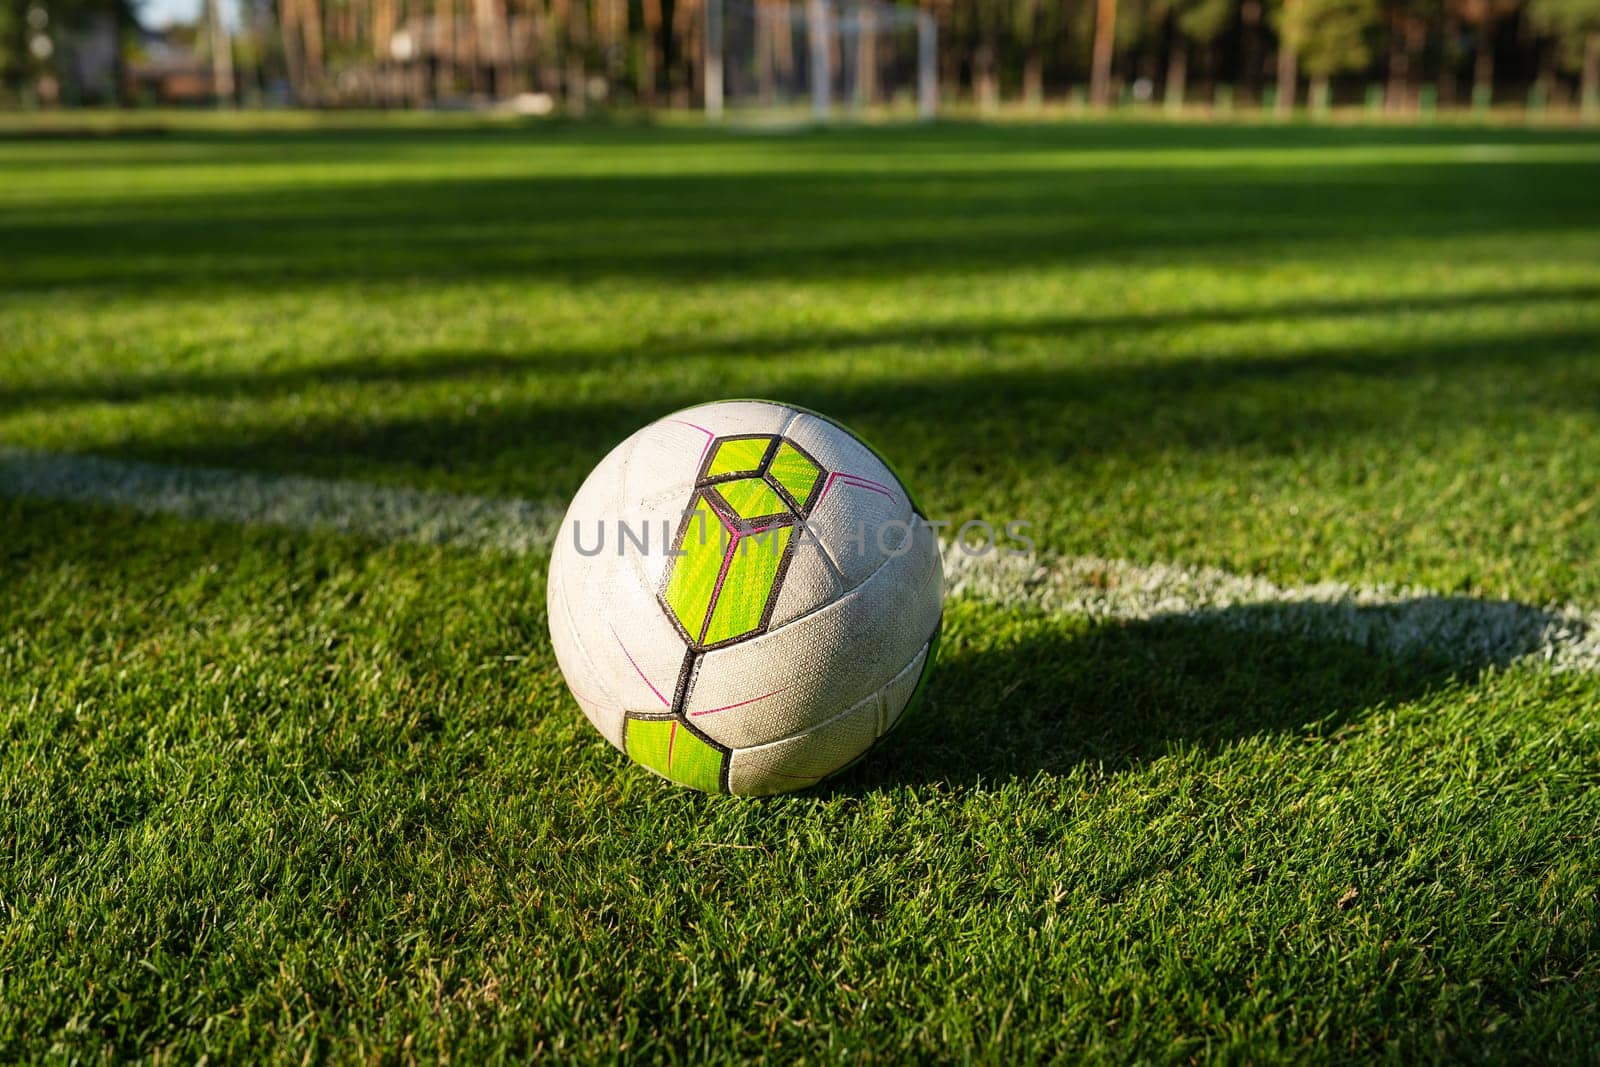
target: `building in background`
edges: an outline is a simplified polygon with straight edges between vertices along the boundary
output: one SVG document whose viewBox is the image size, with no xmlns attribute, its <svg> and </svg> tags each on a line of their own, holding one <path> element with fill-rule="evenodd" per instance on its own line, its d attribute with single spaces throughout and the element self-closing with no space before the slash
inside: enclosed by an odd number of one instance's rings
<svg viewBox="0 0 1600 1067">
<path fill-rule="evenodd" d="M 161 30 L 140 31 L 138 50 L 128 64 L 128 84 L 130 100 L 138 104 L 168 106 L 193 106 L 211 104 L 218 95 L 212 62 L 197 46 L 199 34 L 195 25 L 174 25 Z"/>
</svg>

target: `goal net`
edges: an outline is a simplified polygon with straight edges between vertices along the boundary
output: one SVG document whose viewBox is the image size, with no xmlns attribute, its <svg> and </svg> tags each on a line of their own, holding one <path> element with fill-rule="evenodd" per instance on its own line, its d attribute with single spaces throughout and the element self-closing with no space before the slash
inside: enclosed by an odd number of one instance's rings
<svg viewBox="0 0 1600 1067">
<path fill-rule="evenodd" d="M 707 0 L 705 101 L 708 118 L 717 119 L 727 113 L 746 118 L 809 118 L 815 121 L 878 118 L 932 118 L 937 108 L 936 33 L 933 15 L 918 8 L 875 0 Z"/>
</svg>

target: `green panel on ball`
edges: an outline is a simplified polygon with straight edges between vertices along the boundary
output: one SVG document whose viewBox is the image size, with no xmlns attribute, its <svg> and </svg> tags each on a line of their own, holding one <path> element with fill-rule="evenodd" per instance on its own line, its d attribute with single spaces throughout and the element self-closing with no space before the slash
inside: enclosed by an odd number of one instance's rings
<svg viewBox="0 0 1600 1067">
<path fill-rule="evenodd" d="M 820 468 L 786 440 L 778 449 L 768 471 L 768 475 L 785 489 L 795 501 L 804 506 L 814 490 L 822 474 Z"/>
<path fill-rule="evenodd" d="M 745 520 L 789 513 L 789 508 L 779 495 L 761 478 L 754 477 L 718 484 L 715 488 L 739 518 Z"/>
<path fill-rule="evenodd" d="M 626 723 L 625 751 L 637 762 L 678 783 L 707 792 L 720 792 L 724 754 L 700 738 L 676 719 L 650 720 L 629 718 Z"/>
<path fill-rule="evenodd" d="M 774 582 L 787 549 L 792 532 L 791 526 L 779 526 L 743 536 L 730 548 L 730 557 L 702 644 L 714 645 L 756 630 L 763 624 L 769 599 L 773 592 Z"/>
<path fill-rule="evenodd" d="M 749 437 L 723 440 L 718 443 L 707 471 L 707 478 L 734 473 L 756 473 L 773 439 L 769 436 Z"/>
<path fill-rule="evenodd" d="M 787 493 L 797 493 L 802 507 L 813 495 L 824 472 L 792 443 L 771 434 L 715 440 L 663 588 L 662 600 L 695 650 L 722 644 L 762 631 L 793 536 L 793 524 L 801 519 Z"/>
<path fill-rule="evenodd" d="M 672 569 L 665 593 L 665 601 L 684 631 L 696 642 L 705 628 L 707 611 L 711 603 L 726 554 L 733 540 L 719 516 L 702 495 L 696 498 L 694 510 L 688 518 L 678 549 L 680 555 L 672 561 Z"/>
</svg>

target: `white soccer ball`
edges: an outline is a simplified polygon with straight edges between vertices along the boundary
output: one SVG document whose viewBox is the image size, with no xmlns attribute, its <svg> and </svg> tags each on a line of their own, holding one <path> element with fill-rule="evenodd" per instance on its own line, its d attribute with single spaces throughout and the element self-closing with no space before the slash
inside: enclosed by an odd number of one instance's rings
<svg viewBox="0 0 1600 1067">
<path fill-rule="evenodd" d="M 850 765 L 896 725 L 919 690 L 934 658 L 942 610 L 942 568 L 935 534 L 896 475 L 865 443 L 825 416 L 773 402 L 744 400 L 706 404 L 656 420 L 621 443 L 589 475 L 567 512 L 554 549 L 547 588 L 553 649 L 570 688 L 590 722 L 615 746 L 663 777 L 698 789 L 756 795 L 803 789 Z"/>
</svg>

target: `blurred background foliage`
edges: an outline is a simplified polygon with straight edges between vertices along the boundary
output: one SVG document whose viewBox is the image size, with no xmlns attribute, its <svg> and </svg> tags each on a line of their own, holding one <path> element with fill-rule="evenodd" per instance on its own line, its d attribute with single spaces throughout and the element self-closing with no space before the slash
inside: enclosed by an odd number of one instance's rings
<svg viewBox="0 0 1600 1067">
<path fill-rule="evenodd" d="M 582 113 L 600 109 L 696 108 L 703 102 L 707 0 L 0 0 L 0 103 L 10 106 L 131 105 L 482 106 L 523 101 L 531 110 Z M 918 0 L 891 6 L 930 13 L 938 25 L 937 72 L 941 104 L 978 111 L 1145 105 L 1208 110 L 1358 107 L 1389 115 L 1512 106 L 1600 117 L 1600 0 Z M 821 0 L 720 0 L 770 25 L 800 26 Z M 862 0 L 828 0 L 836 18 L 862 8 Z"/>
</svg>

